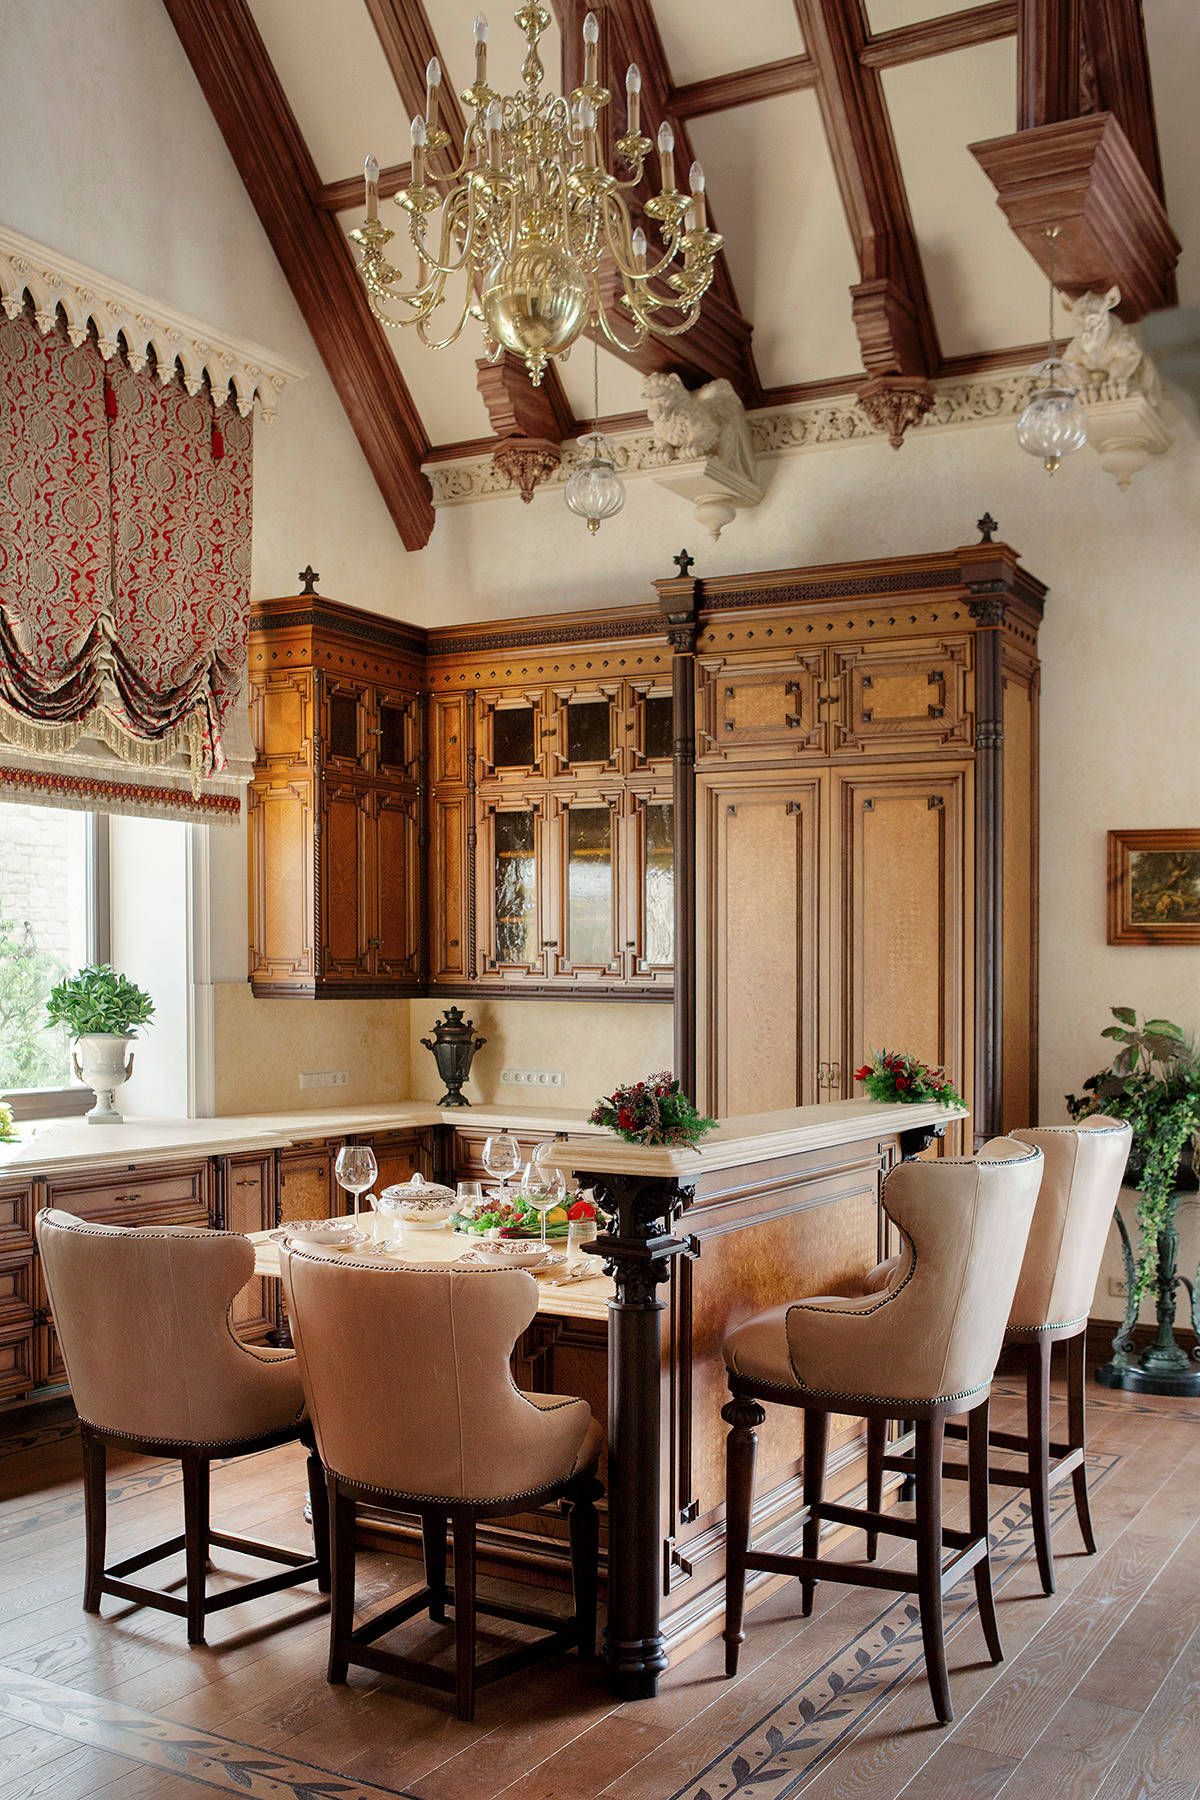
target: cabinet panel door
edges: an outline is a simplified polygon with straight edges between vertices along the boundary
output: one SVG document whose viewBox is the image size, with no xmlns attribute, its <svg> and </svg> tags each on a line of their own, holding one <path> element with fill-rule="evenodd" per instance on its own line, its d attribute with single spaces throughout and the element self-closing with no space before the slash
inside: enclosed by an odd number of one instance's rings
<svg viewBox="0 0 1200 1800">
<path fill-rule="evenodd" d="M 335 1209 L 333 1203 L 334 1184 L 332 1174 L 332 1157 L 327 1146 L 323 1143 L 309 1147 L 294 1146 L 281 1152 L 279 1163 L 280 1202 L 279 1209 L 281 1222 L 328 1217 Z M 342 1197 L 341 1190 L 337 1189 L 338 1201 Z"/>
<path fill-rule="evenodd" d="M 540 799 L 485 802 L 480 823 L 478 865 L 481 980 L 545 978 L 551 946 L 547 932 L 545 802 Z"/>
<path fill-rule="evenodd" d="M 322 760 L 326 768 L 345 774 L 365 773 L 369 767 L 373 742 L 370 728 L 373 722 L 370 691 L 364 684 L 326 675 L 319 678 L 321 699 L 320 703 Z"/>
<path fill-rule="evenodd" d="M 620 933 L 621 891 L 619 797 L 594 795 L 552 800 L 551 822 L 552 844 L 551 857 L 554 903 L 551 918 L 549 969 L 551 976 L 568 980 L 597 981 L 621 976 L 623 963 Z"/>
<path fill-rule="evenodd" d="M 370 767 L 375 775 L 389 781 L 407 781 L 415 783 L 418 779 L 422 730 L 420 700 L 418 694 L 376 687 L 371 694 L 371 721 L 367 730 L 371 740 Z"/>
<path fill-rule="evenodd" d="M 971 748 L 972 734 L 967 695 L 970 644 L 966 637 L 938 642 L 906 643 L 832 650 L 832 679 L 836 702 L 833 755 L 859 752 L 876 755 L 893 751 Z"/>
<path fill-rule="evenodd" d="M 832 1041 L 839 1045 L 831 1097 L 849 1097 L 855 1092 L 854 1069 L 875 1048 L 897 1049 L 941 1065 L 970 1102 L 969 995 L 965 993 L 965 938 L 971 903 L 964 841 L 970 774 L 966 765 L 931 765 L 926 768 L 839 774 L 836 805 L 840 851 L 835 872 L 838 931 L 830 985 Z"/>
<path fill-rule="evenodd" d="M 430 700 L 430 727 L 432 778 L 435 784 L 466 784 L 469 778 L 468 763 L 468 739 L 471 697 L 464 693 L 434 696 Z"/>
<path fill-rule="evenodd" d="M 269 781 L 257 778 L 250 790 L 248 802 L 251 911 L 249 974 L 254 982 L 313 980 L 315 962 L 312 928 L 313 909 L 314 822 L 311 784 L 307 781 Z"/>
<path fill-rule="evenodd" d="M 819 755 L 827 754 L 826 696 L 823 692 L 823 654 L 779 653 L 756 662 L 742 657 L 732 664 L 722 658 L 701 660 L 697 714 L 697 751 L 700 759 L 725 758 L 737 752 L 753 754 L 784 749 L 796 754 Z"/>
<path fill-rule="evenodd" d="M 703 878 L 700 901 L 709 1009 L 705 1024 L 709 1067 L 708 1106 L 722 1117 L 808 1105 L 817 1099 L 818 902 L 825 789 L 821 775 L 809 778 L 716 780 L 701 789 L 704 815 Z"/>
<path fill-rule="evenodd" d="M 274 673 L 252 685 L 250 704 L 251 727 L 258 767 L 281 771 L 289 768 L 310 769 L 313 761 L 313 674 L 308 670 Z"/>
<path fill-rule="evenodd" d="M 673 803 L 669 790 L 628 796 L 626 817 L 623 822 L 626 844 L 626 904 L 624 946 L 628 979 L 637 984 L 670 986 L 674 975 L 675 881 L 673 829 Z"/>
<path fill-rule="evenodd" d="M 470 797 L 466 794 L 444 795 L 434 794 L 431 807 L 430 974 L 433 980 L 461 981 L 474 973 L 469 967 L 469 930 L 468 903 L 469 886 L 468 845 Z"/>
<path fill-rule="evenodd" d="M 369 794 L 360 784 L 329 779 L 325 782 L 319 867 L 321 950 L 321 974 L 326 978 L 343 980 L 370 977 L 370 922 L 372 905 L 373 864 Z"/>
<path fill-rule="evenodd" d="M 275 1219 L 275 1178 L 273 1153 L 231 1156 L 223 1159 L 224 1221 L 226 1229 L 244 1234 L 271 1229 Z M 274 1285 L 255 1276 L 236 1297 L 232 1309 L 233 1320 L 240 1336 L 249 1341 L 260 1341 L 274 1324 Z"/>
<path fill-rule="evenodd" d="M 419 802 L 415 796 L 382 789 L 373 796 L 375 917 L 371 967 L 380 976 L 418 981 L 420 974 L 420 889 Z"/>
</svg>

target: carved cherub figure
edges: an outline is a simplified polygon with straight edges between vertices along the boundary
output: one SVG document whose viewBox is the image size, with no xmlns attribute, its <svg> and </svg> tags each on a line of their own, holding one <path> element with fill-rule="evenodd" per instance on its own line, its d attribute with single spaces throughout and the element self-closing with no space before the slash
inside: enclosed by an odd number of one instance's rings
<svg viewBox="0 0 1200 1800">
<path fill-rule="evenodd" d="M 730 382 L 719 378 L 694 391 L 688 391 L 678 375 L 656 372 L 645 377 L 643 396 L 656 445 L 664 452 L 663 461 L 703 457 L 716 461 L 753 482 L 758 478 L 743 406 Z"/>
<path fill-rule="evenodd" d="M 1157 403 L 1160 390 L 1157 372 L 1128 326 L 1113 313 L 1120 300 L 1120 288 L 1113 284 L 1106 292 L 1088 291 L 1072 300 L 1064 297 L 1063 306 L 1075 324 L 1075 332 L 1064 354 L 1065 360 L 1091 376 L 1124 383 L 1133 388 L 1140 388 L 1153 403 Z"/>
</svg>

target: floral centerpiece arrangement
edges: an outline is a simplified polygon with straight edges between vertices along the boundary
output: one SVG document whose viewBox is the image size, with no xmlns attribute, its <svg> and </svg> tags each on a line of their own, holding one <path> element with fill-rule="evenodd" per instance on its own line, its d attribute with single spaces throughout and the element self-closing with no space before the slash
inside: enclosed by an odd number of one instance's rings
<svg viewBox="0 0 1200 1800">
<path fill-rule="evenodd" d="M 715 1127 L 717 1122 L 702 1115 L 688 1097 L 681 1092 L 679 1083 L 669 1071 L 662 1071 L 636 1083 L 619 1086 L 614 1092 L 598 1101 L 590 1115 L 590 1122 L 610 1129 L 628 1142 L 660 1146 L 694 1146 L 704 1134 Z"/>
<path fill-rule="evenodd" d="M 871 1052 L 870 1059 L 856 1071 L 856 1079 L 864 1083 L 869 1097 L 876 1101 L 907 1103 L 935 1102 L 965 1110 L 965 1103 L 941 1068 L 929 1065 L 907 1054 L 882 1050 Z"/>
</svg>

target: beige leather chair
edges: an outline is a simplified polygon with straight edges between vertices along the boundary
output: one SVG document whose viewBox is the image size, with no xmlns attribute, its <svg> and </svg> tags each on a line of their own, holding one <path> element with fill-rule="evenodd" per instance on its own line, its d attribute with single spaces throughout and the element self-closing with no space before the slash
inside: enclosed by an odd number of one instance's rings
<svg viewBox="0 0 1200 1800">
<path fill-rule="evenodd" d="M 1023 1470 L 996 1465 L 989 1473 L 993 1483 L 1028 1487 L 1038 1570 L 1046 1594 L 1055 1590 L 1050 1513 L 1050 1489 L 1071 1474 L 1078 1520 L 1087 1553 L 1096 1553 L 1087 1492 L 1085 1396 L 1086 1326 L 1104 1247 L 1119 1194 L 1132 1140 L 1129 1123 L 1097 1114 L 1076 1126 L 1026 1128 L 1012 1132 L 1013 1138 L 1042 1150 L 1045 1170 L 1026 1250 L 1008 1320 L 1004 1343 L 1024 1349 L 1026 1364 L 1026 1433 L 990 1432 L 992 1448 L 1020 1452 L 1027 1461 Z M 1049 1395 L 1053 1344 L 1065 1340 L 1067 1345 L 1068 1423 L 1066 1444 L 1050 1442 Z M 878 1504 L 884 1468 L 908 1470 L 911 1465 L 902 1450 L 886 1456 L 881 1437 L 871 1443 L 867 1504 Z M 901 1258 L 894 1258 L 874 1269 L 865 1284 L 866 1292 L 880 1292 L 899 1277 Z M 944 1473 L 960 1477 L 967 1472 L 962 1465 L 946 1464 Z M 961 1427 L 950 1426 L 946 1436 L 961 1436 Z"/>
<path fill-rule="evenodd" d="M 253 1274 L 255 1252 L 246 1237 L 218 1231 L 167 1227 L 122 1230 L 49 1208 L 37 1215 L 36 1227 L 42 1267 L 79 1421 L 83 1448 L 86 1549 L 84 1611 L 98 1613 L 104 1593 L 186 1617 L 188 1643 L 202 1644 L 206 1614 L 313 1579 L 328 1592 L 328 1539 L 322 1471 L 311 1452 L 308 1466 L 317 1554 L 272 1546 L 215 1531 L 210 1526 L 209 1463 L 282 1444 L 306 1435 L 302 1386 L 294 1353 L 245 1345 L 236 1335 L 229 1315 L 233 1300 Z M 105 1568 L 107 1447 L 178 1458 L 182 1466 L 185 1531 L 179 1535 Z M 210 1547 L 221 1547 L 285 1565 L 282 1571 L 210 1596 L 205 1591 Z M 181 1550 L 185 1552 L 186 1598 L 129 1582 L 125 1577 Z"/>
<path fill-rule="evenodd" d="M 727 1583 L 725 1637 L 727 1674 L 735 1675 L 742 1641 L 746 1571 L 792 1574 L 801 1580 L 804 1614 L 810 1613 L 817 1579 L 918 1593 L 928 1679 L 939 1723 L 953 1719 L 943 1637 L 943 1589 L 972 1570 L 981 1620 L 993 1662 L 1003 1658 L 991 1588 L 987 1507 L 987 1443 L 989 1390 L 1023 1256 L 1042 1170 L 1041 1151 L 1007 1139 L 994 1139 L 973 1159 L 903 1162 L 884 1183 L 883 1206 L 905 1241 L 897 1278 L 882 1294 L 851 1298 L 815 1297 L 776 1308 L 738 1327 L 723 1346 L 732 1399 L 722 1412 L 731 1427 L 727 1447 Z M 874 1508 L 860 1509 L 824 1502 L 829 1413 L 860 1415 L 882 1431 L 890 1418 L 916 1420 L 916 1525 Z M 749 1546 L 757 1427 L 765 1420 L 764 1402 L 796 1406 L 804 1411 L 803 1537 L 800 1557 L 756 1552 Z M 917 1575 L 820 1559 L 819 1537 L 824 1522 L 916 1537 Z M 946 1420 L 967 1413 L 971 1472 L 968 1531 L 942 1529 L 941 1464 Z M 943 1567 L 943 1545 L 954 1552 Z"/>
<path fill-rule="evenodd" d="M 350 1663 L 456 1692 L 459 1718 L 473 1718 L 476 1686 L 574 1644 L 588 1658 L 595 1650 L 597 1556 L 596 1469 L 604 1438 L 583 1399 L 519 1392 L 512 1379 L 509 1357 L 538 1310 L 537 1283 L 524 1271 L 401 1266 L 287 1245 L 280 1251 L 282 1281 L 318 1446 L 327 1472 L 331 1532 L 333 1592 L 328 1680 L 343 1683 Z M 575 1619 L 479 1601 L 475 1590 L 476 1531 L 478 1519 L 527 1512 L 553 1502 L 569 1505 Z M 356 1511 L 359 1503 L 422 1518 L 426 1586 L 354 1629 Z M 374 1646 L 375 1640 L 424 1609 L 434 1621 L 444 1622 L 448 1603 L 454 1607 L 456 1675 Z M 475 1647 L 476 1611 L 541 1627 L 546 1635 L 532 1644 L 478 1666 Z M 454 1585 L 452 1602 L 446 1584 L 446 1525 L 453 1531 Z"/>
</svg>

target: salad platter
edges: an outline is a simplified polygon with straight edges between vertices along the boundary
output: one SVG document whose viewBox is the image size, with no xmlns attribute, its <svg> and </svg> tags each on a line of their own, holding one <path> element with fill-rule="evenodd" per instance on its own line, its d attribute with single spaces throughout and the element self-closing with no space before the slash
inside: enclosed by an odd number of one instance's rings
<svg viewBox="0 0 1200 1800">
<path fill-rule="evenodd" d="M 481 1199 L 451 1213 L 449 1223 L 456 1232 L 478 1237 L 495 1237 L 501 1239 L 541 1239 L 541 1217 L 529 1198 L 514 1190 L 506 1201 L 498 1188 L 485 1193 Z M 546 1239 L 560 1241 L 567 1239 L 570 1222 L 596 1220 L 596 1207 L 590 1199 L 569 1197 L 546 1215 Z"/>
</svg>

